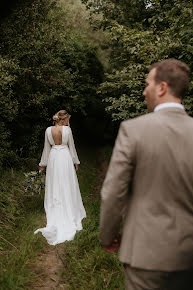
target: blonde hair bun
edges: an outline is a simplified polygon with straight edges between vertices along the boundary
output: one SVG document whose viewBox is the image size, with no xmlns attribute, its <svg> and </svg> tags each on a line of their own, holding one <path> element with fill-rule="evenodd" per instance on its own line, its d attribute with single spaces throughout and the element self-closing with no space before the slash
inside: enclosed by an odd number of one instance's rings
<svg viewBox="0 0 193 290">
<path fill-rule="evenodd" d="M 55 123 L 57 123 L 61 121 L 61 120 L 65 120 L 66 118 L 70 116 L 68 112 L 65 110 L 61 110 L 57 112 L 53 117 L 54 124 Z"/>
<path fill-rule="evenodd" d="M 57 114 L 56 113 L 53 117 L 53 121 L 57 121 L 55 122 L 59 121 L 59 118 Z"/>
</svg>

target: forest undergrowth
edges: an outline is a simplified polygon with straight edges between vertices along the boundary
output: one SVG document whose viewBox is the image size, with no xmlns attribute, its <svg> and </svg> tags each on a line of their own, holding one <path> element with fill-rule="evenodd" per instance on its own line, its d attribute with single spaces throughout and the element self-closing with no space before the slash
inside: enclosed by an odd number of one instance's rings
<svg viewBox="0 0 193 290">
<path fill-rule="evenodd" d="M 8 171 L 1 176 L 1 188 L 4 192 L 0 200 L 1 204 L 0 217 L 1 215 L 0 232 L 0 289 L 4 290 L 13 289 L 102 289 L 123 289 L 122 265 L 117 258 L 117 254 L 105 253 L 101 247 L 98 239 L 100 200 L 100 188 L 106 172 L 111 151 L 111 147 L 105 147 L 101 148 L 82 148 L 79 153 L 81 161 L 78 177 L 83 200 L 87 214 L 87 218 L 83 222 L 83 230 L 77 233 L 74 240 L 55 246 L 49 246 L 41 234 L 35 235 L 33 233 L 36 228 L 44 226 L 45 220 L 45 216 L 43 206 L 43 191 L 38 195 L 27 195 L 24 190 L 25 180 L 23 171 Z"/>
</svg>

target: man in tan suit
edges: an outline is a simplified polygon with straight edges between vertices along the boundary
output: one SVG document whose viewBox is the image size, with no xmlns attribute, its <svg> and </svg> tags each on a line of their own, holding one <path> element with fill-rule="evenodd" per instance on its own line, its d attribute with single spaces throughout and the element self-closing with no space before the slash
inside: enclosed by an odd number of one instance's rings
<svg viewBox="0 0 193 290">
<path fill-rule="evenodd" d="M 189 87 L 189 67 L 182 62 L 172 59 L 167 59 L 152 66 L 146 80 L 146 87 L 143 91 L 150 113 L 140 117 L 122 122 L 118 134 L 107 174 L 101 192 L 102 198 L 100 224 L 100 241 L 105 250 L 110 248 L 120 228 L 120 224 L 123 218 L 123 226 L 119 257 L 124 264 L 126 289 L 131 290 L 155 289 L 164 290 L 193 290 L 191 270 L 193 266 L 193 119 L 187 115 L 181 102 Z"/>
</svg>

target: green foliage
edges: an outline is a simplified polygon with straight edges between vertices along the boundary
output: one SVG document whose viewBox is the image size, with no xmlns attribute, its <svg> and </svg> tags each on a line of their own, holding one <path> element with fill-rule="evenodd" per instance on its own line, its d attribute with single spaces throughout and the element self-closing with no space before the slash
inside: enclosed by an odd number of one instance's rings
<svg viewBox="0 0 193 290">
<path fill-rule="evenodd" d="M 111 49 L 111 60 L 112 70 L 106 74 L 106 80 L 100 86 L 98 93 L 107 103 L 107 110 L 112 116 L 113 120 L 121 120 L 134 117 L 147 112 L 145 106 L 142 94 L 144 86 L 144 80 L 149 66 L 157 61 L 168 58 L 176 58 L 181 60 L 188 64 L 193 69 L 192 59 L 193 55 L 193 40 L 192 36 L 193 24 L 193 5 L 192 1 L 173 0 L 155 1 L 116 1 L 112 0 L 102 1 L 94 1 L 84 0 L 83 2 L 95 12 L 100 11 L 104 17 L 100 23 L 109 33 L 109 46 Z M 191 75 L 191 89 L 189 94 L 184 101 L 185 106 L 189 114 L 193 116 L 193 104 L 191 96 L 193 92 L 192 84 L 193 80 Z M 107 8 L 111 9 L 112 13 L 106 13 Z"/>
<path fill-rule="evenodd" d="M 21 289 L 28 289 L 29 282 L 34 278 L 35 274 L 30 269 L 29 264 L 29 260 L 33 261 L 38 251 L 42 251 L 45 246 L 44 242 L 40 241 L 40 238 L 33 234 L 34 229 L 39 227 L 41 222 L 42 214 L 43 196 L 41 195 L 32 196 L 26 195 L 24 190 L 25 180 L 23 172 L 19 171 L 7 170 L 0 176 L 0 253 L 0 289 L 4 290 Z"/>
<path fill-rule="evenodd" d="M 19 215 L 23 208 L 23 196 L 21 199 L 21 194 L 20 196 L 22 186 L 20 177 L 18 177 L 16 181 L 12 186 L 10 189 L 10 182 L 15 176 L 16 175 L 12 172 L 14 171 L 10 171 L 3 175 L 3 178 L 1 178 L 0 197 L 0 219 L 1 221 L 0 226 L 1 230 L 1 234 L 3 234 L 10 231 L 11 232 L 16 220 L 17 216 Z M 5 241 L 1 240 L 2 244 L 1 243 L 1 248 L 4 247 L 4 242 Z"/>
<path fill-rule="evenodd" d="M 98 239 L 99 214 L 100 204 L 99 191 L 109 159 L 111 154 L 112 148 L 106 147 L 99 150 L 93 151 L 85 147 L 80 151 L 81 166 L 79 167 L 78 176 L 80 188 L 87 215 L 86 219 L 83 220 L 83 230 L 77 233 L 74 240 L 59 245 L 62 261 L 64 265 L 61 275 L 60 284 L 69 289 L 124 289 L 123 282 L 123 272 L 122 265 L 119 261 L 116 253 L 109 254 L 103 251 Z M 0 191 L 0 270 L 0 289 L 4 290 L 21 289 L 32 289 L 42 277 L 41 269 L 34 271 L 34 266 L 37 262 L 37 257 L 41 255 L 46 259 L 46 253 L 50 251 L 51 246 L 47 245 L 45 238 L 40 235 L 34 235 L 34 230 L 41 227 L 43 222 L 43 194 L 38 194 L 33 196 L 25 193 L 24 188 L 26 180 L 22 172 L 7 171 L 1 176 Z M 28 175 L 35 175 L 32 172 Z"/>
<path fill-rule="evenodd" d="M 6 125 L 2 124 L 4 139 L 3 149 L 7 147 L 6 141 L 20 156 L 34 156 L 38 151 L 40 137 L 43 141 L 43 132 L 48 124 L 51 116 L 59 109 L 64 108 L 70 111 L 85 113 L 87 107 L 96 95 L 96 91 L 98 84 L 102 81 L 103 73 L 103 67 L 98 59 L 96 46 L 92 44 L 76 29 L 70 27 L 70 12 L 58 1 L 48 0 L 19 1 L 17 6 L 9 16 L 2 21 L 0 29 L 1 47 L 0 68 L 2 71 L 0 93 L 0 111 L 2 111 L 2 122 L 4 122 L 6 117 Z M 0 159 L 7 161 L 6 154 L 0 153 Z"/>
<path fill-rule="evenodd" d="M 112 25 L 111 24 L 112 21 L 117 21 L 118 23 L 119 24 L 129 26 L 132 28 L 135 28 L 137 24 L 141 22 L 143 20 L 141 19 L 146 19 L 153 12 L 148 9 L 147 8 L 152 1 L 150 0 L 137 0 L 139 1 L 133 0 L 103 0 L 105 1 L 97 0 L 82 0 L 83 3 L 86 4 L 87 9 L 91 9 L 91 16 L 93 12 L 96 16 L 96 14 L 100 14 L 103 16 L 101 20 L 102 21 L 97 21 L 96 23 L 100 27 L 107 28 Z"/>
<path fill-rule="evenodd" d="M 19 68 L 17 62 L 13 60 L 7 58 L 0 55 L 0 73 L 1 71 L 0 78 L 0 137 L 1 135 L 0 142 L 0 168 L 2 165 L 5 154 L 8 161 L 10 156 L 14 153 L 10 151 L 10 138 L 11 130 L 9 130 L 8 124 L 17 116 L 18 110 L 18 102 L 14 95 L 14 87 L 17 80 L 17 75 Z"/>
</svg>

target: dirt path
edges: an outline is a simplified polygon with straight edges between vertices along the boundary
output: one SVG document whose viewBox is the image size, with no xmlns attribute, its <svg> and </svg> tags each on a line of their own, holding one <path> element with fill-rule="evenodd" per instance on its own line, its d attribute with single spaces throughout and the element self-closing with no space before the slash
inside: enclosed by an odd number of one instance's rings
<svg viewBox="0 0 193 290">
<path fill-rule="evenodd" d="M 64 244 L 59 244 L 55 246 L 52 246 L 46 243 L 44 250 L 40 252 L 37 256 L 35 261 L 31 266 L 32 269 L 37 278 L 38 279 L 34 280 L 32 285 L 30 285 L 30 290 L 50 290 L 63 289 L 67 290 L 68 289 L 65 285 L 63 280 L 62 282 L 61 274 L 63 270 L 64 266 L 65 257 L 64 250 Z M 46 226 L 46 218 L 44 214 L 42 221 L 42 225 Z"/>
<path fill-rule="evenodd" d="M 33 285 L 33 290 L 37 290 L 39 289 L 43 290 L 68 289 L 65 285 L 61 278 L 61 274 L 64 266 L 64 246 L 63 244 L 55 246 L 51 246 L 47 245 L 43 252 L 39 253 L 39 254 L 36 259 L 36 261 L 32 266 L 34 272 L 38 277 L 38 278 Z"/>
</svg>

